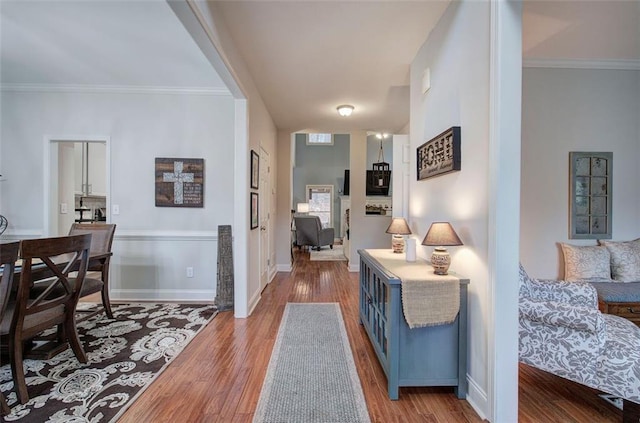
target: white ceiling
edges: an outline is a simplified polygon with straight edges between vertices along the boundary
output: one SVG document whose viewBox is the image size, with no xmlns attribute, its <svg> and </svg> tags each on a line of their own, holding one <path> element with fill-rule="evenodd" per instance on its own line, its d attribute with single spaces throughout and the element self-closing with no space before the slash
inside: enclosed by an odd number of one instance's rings
<svg viewBox="0 0 640 423">
<path fill-rule="evenodd" d="M 640 60 L 640 1 L 634 0 L 612 1 L 580 1 L 576 0 L 550 1 L 529 0 L 524 3 L 523 20 L 523 56 L 527 59 L 568 59 L 597 61 L 604 60 L 616 61 L 625 60 Z"/>
<path fill-rule="evenodd" d="M 118 1 L 110 0 L 48 1 L 0 0 L 0 81 L 4 84 L 42 84 L 104 86 L 189 87 L 225 88 L 223 83 L 165 1 Z"/>
<path fill-rule="evenodd" d="M 236 44 L 248 66 L 277 127 L 297 130 L 310 128 L 335 131 L 355 129 L 375 130 L 393 132 L 407 124 L 409 116 L 409 75 L 411 62 L 450 1 L 338 1 L 264 1 L 260 2 L 224 1 L 217 4 Z M 337 116 L 336 106 L 347 103 L 356 107 L 353 115 L 347 119 Z"/>
<path fill-rule="evenodd" d="M 237 1 L 216 2 L 216 7 L 221 13 L 278 128 L 327 130 L 337 132 L 358 129 L 396 131 L 407 123 L 409 118 L 409 65 L 417 51 L 448 5 L 450 0 L 386 1 Z M 69 0 L 22 1 L 0 0 L 0 81 L 4 84 L 52 84 L 69 85 L 181 87 L 222 89 L 222 82 L 165 1 Z M 523 28 L 523 50 L 525 59 L 640 60 L 640 1 L 550 1 L 528 0 L 524 3 Z M 344 102 L 357 107 L 351 118 L 338 117 L 334 108 Z"/>
</svg>

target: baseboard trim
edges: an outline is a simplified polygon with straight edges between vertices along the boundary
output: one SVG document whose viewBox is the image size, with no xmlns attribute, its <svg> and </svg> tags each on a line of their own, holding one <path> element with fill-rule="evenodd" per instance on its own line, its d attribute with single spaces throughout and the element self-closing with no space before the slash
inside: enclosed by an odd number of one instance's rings
<svg viewBox="0 0 640 423">
<path fill-rule="evenodd" d="M 360 268 L 359 263 L 355 263 L 349 262 L 349 272 L 359 272 Z"/>
<path fill-rule="evenodd" d="M 292 270 L 292 265 L 290 264 L 280 264 L 276 265 L 276 271 L 279 272 L 291 272 Z"/>
<path fill-rule="evenodd" d="M 239 316 L 235 315 L 236 319 L 237 318 L 247 317 L 251 315 L 255 308 L 258 304 L 261 298 L 261 292 L 259 291 L 258 290 L 250 300 L 247 309 L 249 310 L 247 316 Z"/>
<path fill-rule="evenodd" d="M 478 414 L 482 420 L 488 420 L 489 406 L 486 392 L 467 374 L 468 387 L 468 391 L 466 400 Z"/>
</svg>

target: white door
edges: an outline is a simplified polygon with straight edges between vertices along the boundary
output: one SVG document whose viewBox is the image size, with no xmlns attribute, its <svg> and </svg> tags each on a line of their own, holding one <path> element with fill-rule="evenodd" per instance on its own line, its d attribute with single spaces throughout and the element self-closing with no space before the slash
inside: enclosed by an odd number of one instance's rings
<svg viewBox="0 0 640 423">
<path fill-rule="evenodd" d="M 269 268 L 269 259 L 270 253 L 269 249 L 270 229 L 270 200 L 271 196 L 270 171 L 270 158 L 268 153 L 261 147 L 260 152 L 259 175 L 260 182 L 259 195 L 260 242 L 260 290 L 264 289 L 268 282 Z"/>
</svg>

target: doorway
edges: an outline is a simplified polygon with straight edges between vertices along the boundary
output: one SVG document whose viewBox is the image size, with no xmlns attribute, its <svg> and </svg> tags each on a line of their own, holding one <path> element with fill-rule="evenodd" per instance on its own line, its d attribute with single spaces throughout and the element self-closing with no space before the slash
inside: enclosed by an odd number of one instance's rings
<svg viewBox="0 0 640 423">
<path fill-rule="evenodd" d="M 109 137 L 72 137 L 48 138 L 45 159 L 44 205 L 46 203 L 44 219 L 44 233 L 50 236 L 62 236 L 67 234 L 72 223 L 78 223 L 105 222 L 110 221 L 109 205 L 110 182 Z"/>
</svg>

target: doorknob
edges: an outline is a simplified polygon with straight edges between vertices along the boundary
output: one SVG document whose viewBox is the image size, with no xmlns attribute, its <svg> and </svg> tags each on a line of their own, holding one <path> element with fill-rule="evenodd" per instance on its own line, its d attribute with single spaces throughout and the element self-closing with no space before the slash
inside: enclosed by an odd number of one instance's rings
<svg viewBox="0 0 640 423">
<path fill-rule="evenodd" d="M 262 231 L 266 231 L 266 227 L 265 226 L 261 226 L 260 229 Z"/>
</svg>

